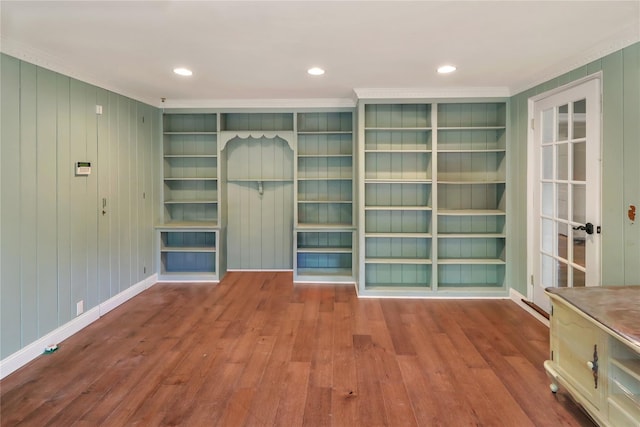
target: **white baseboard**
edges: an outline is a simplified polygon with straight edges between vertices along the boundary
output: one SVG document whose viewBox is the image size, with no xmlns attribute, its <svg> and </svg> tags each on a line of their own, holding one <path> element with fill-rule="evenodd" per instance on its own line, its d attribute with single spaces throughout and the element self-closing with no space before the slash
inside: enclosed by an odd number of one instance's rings
<svg viewBox="0 0 640 427">
<path fill-rule="evenodd" d="M 511 288 L 509 291 L 509 295 L 511 299 L 518 305 L 530 314 L 539 321 L 548 327 L 549 327 L 549 320 L 544 317 L 534 310 L 529 306 L 522 301 L 527 299 L 526 297 L 518 292 Z"/>
<path fill-rule="evenodd" d="M 97 320 L 102 316 L 152 286 L 157 282 L 157 274 L 155 274 L 132 286 L 97 306 L 80 315 L 51 332 L 40 338 L 0 361 L 0 380 L 33 360 L 44 353 L 44 349 L 51 344 L 58 344 Z"/>
<path fill-rule="evenodd" d="M 100 312 L 100 316 L 102 316 L 145 290 L 149 288 L 159 281 L 157 274 L 155 274 L 128 288 L 99 305 Z"/>
</svg>

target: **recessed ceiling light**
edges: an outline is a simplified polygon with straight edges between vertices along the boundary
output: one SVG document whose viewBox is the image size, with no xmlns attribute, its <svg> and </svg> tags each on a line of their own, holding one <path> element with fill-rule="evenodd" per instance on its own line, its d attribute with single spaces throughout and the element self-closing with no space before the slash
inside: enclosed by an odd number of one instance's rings
<svg viewBox="0 0 640 427">
<path fill-rule="evenodd" d="M 308 74 L 315 76 L 319 76 L 324 74 L 325 72 L 325 70 L 321 68 L 317 67 L 313 67 L 307 70 Z"/>
<path fill-rule="evenodd" d="M 456 67 L 452 65 L 442 65 L 444 66 L 440 66 L 437 70 L 438 73 L 445 74 L 453 72 L 456 70 Z"/>
<path fill-rule="evenodd" d="M 174 73 L 183 76 L 190 76 L 193 74 L 192 71 L 186 68 L 179 67 L 174 69 Z"/>
</svg>

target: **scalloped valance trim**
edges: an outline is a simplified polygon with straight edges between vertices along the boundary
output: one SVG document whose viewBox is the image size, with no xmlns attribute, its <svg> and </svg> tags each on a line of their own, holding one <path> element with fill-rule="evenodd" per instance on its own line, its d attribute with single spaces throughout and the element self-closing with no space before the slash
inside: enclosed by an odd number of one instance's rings
<svg viewBox="0 0 640 427">
<path fill-rule="evenodd" d="M 241 140 L 266 138 L 270 140 L 276 139 L 280 139 L 286 142 L 290 149 L 294 152 L 295 134 L 293 131 L 222 131 L 219 135 L 221 150 L 225 150 L 227 143 L 236 138 Z"/>
</svg>

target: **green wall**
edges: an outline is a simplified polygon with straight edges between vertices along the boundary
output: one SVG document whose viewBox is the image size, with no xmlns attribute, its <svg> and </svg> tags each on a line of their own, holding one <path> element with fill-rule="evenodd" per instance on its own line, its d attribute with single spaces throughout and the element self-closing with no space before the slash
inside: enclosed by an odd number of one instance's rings
<svg viewBox="0 0 640 427">
<path fill-rule="evenodd" d="M 510 220 L 509 233 L 511 245 L 509 253 L 510 268 L 509 286 L 527 296 L 527 250 L 526 245 L 527 225 L 527 147 L 528 98 L 594 73 L 601 71 L 603 76 L 603 130 L 602 185 L 602 285 L 640 285 L 640 219 L 634 224 L 627 218 L 627 211 L 632 204 L 640 209 L 640 42 L 511 97 L 509 163 L 510 167 L 509 184 Z"/>
<path fill-rule="evenodd" d="M 0 359 L 5 358 L 76 317 L 76 303 L 82 300 L 87 311 L 155 273 L 154 238 L 155 200 L 158 192 L 154 160 L 158 154 L 160 113 L 158 109 L 2 54 L 0 58 L 1 73 L 0 228 Z M 75 177 L 75 161 L 91 161 L 92 171 L 88 177 Z M 103 197 L 107 203 L 105 216 L 101 214 Z M 96 114 L 96 105 L 103 105 L 102 115 Z"/>
</svg>

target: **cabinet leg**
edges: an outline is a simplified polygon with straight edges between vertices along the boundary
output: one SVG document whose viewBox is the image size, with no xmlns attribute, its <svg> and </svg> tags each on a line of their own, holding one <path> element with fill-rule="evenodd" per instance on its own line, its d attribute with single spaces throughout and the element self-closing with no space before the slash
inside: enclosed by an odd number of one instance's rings
<svg viewBox="0 0 640 427">
<path fill-rule="evenodd" d="M 548 360 L 544 362 L 544 366 L 548 379 L 549 377 L 550 383 L 550 388 L 551 392 L 555 394 L 559 389 L 559 387 L 558 382 L 556 378 L 556 373 L 555 369 L 551 360 Z"/>
</svg>

